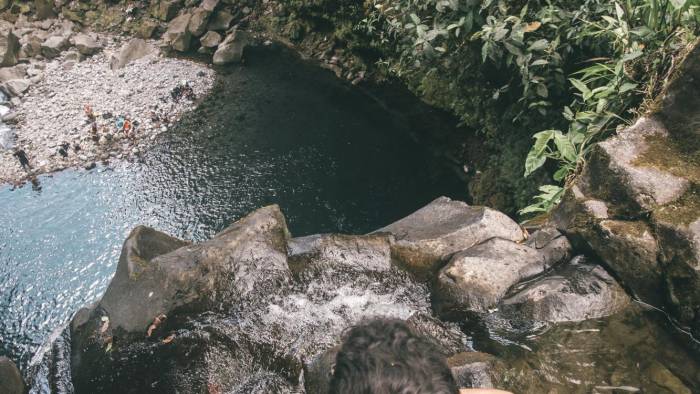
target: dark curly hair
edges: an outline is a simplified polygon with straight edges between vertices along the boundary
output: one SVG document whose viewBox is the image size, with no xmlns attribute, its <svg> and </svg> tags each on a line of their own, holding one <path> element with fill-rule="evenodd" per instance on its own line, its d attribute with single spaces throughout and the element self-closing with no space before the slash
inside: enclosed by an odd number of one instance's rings
<svg viewBox="0 0 700 394">
<path fill-rule="evenodd" d="M 374 320 L 363 325 L 357 326 L 349 330 L 340 350 L 336 357 L 336 363 L 330 386 L 329 394 L 458 394 L 458 388 L 442 354 L 430 342 L 414 333 L 405 322 L 398 320 Z"/>
</svg>

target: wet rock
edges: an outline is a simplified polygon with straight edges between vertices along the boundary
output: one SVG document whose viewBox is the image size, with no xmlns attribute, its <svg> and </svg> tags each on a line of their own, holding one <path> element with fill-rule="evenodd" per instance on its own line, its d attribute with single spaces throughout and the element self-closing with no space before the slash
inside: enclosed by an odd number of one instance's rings
<svg viewBox="0 0 700 394">
<path fill-rule="evenodd" d="M 407 217 L 376 231 L 392 233 L 397 240 L 392 248 L 393 255 L 408 270 L 422 277 L 427 276 L 438 269 L 440 264 L 456 252 L 467 249 L 488 239 L 496 237 L 517 242 L 524 239 L 524 233 L 517 224 L 504 214 L 485 207 L 474 207 L 458 201 L 454 201 L 444 197 L 440 197 Z"/>
<path fill-rule="evenodd" d="M 17 36 L 9 29 L 4 31 L 0 30 L 0 66 L 4 67 L 7 66 L 12 66 L 17 64 L 20 47 L 19 40 Z"/>
<path fill-rule="evenodd" d="M 211 17 L 209 22 L 207 26 L 207 30 L 218 31 L 224 31 L 229 29 L 233 20 L 233 15 L 227 12 L 223 11 L 216 11 Z"/>
<path fill-rule="evenodd" d="M 56 57 L 68 46 L 69 42 L 67 38 L 63 36 L 59 35 L 55 35 L 48 38 L 41 44 L 41 54 L 47 58 L 52 58 Z"/>
<path fill-rule="evenodd" d="M 512 286 L 524 280 L 540 274 L 565 258 L 571 249 L 565 237 L 557 237 L 547 246 L 540 250 L 505 239 L 494 238 L 455 254 L 446 266 L 439 271 L 434 292 L 437 310 L 444 315 L 457 315 L 464 312 L 473 312 L 484 313 L 495 307 Z M 548 250 L 558 250 L 558 253 L 549 253 Z"/>
<path fill-rule="evenodd" d="M 219 46 L 213 57 L 213 63 L 216 65 L 224 65 L 232 63 L 239 63 L 242 59 L 244 49 L 252 42 L 252 36 L 247 32 L 239 30 L 236 30 L 229 34 Z"/>
<path fill-rule="evenodd" d="M 75 35 L 72 39 L 73 44 L 81 54 L 89 56 L 94 54 L 98 52 L 102 49 L 102 45 L 90 36 L 86 34 L 81 33 Z"/>
<path fill-rule="evenodd" d="M 319 274 L 332 265 L 336 266 L 341 265 L 351 270 L 366 271 L 385 271 L 391 269 L 391 238 L 386 235 L 371 235 L 357 236 L 333 234 L 315 235 L 291 239 L 288 244 L 289 256 L 289 265 L 292 272 L 299 273 L 312 271 Z"/>
<path fill-rule="evenodd" d="M 114 70 L 122 68 L 131 62 L 152 54 L 156 52 L 156 48 L 146 42 L 142 39 L 134 38 L 124 45 L 117 54 L 112 55 L 110 62 L 110 68 Z"/>
<path fill-rule="evenodd" d="M 211 12 L 206 10 L 202 8 L 199 8 L 192 11 L 191 17 L 189 21 L 188 29 L 191 34 L 196 37 L 202 36 L 205 33 Z"/>
<path fill-rule="evenodd" d="M 172 20 L 169 25 L 168 28 L 163 37 L 164 42 L 179 52 L 186 52 L 190 47 L 192 35 L 188 27 L 192 16 L 188 13 L 179 16 Z"/>
<path fill-rule="evenodd" d="M 662 364 L 658 362 L 652 362 L 652 364 L 648 367 L 646 371 L 652 382 L 669 393 L 678 394 L 692 394 L 691 390 L 683 384 L 683 382 Z"/>
<path fill-rule="evenodd" d="M 467 388 L 495 388 L 494 383 L 499 380 L 494 377 L 499 369 L 503 368 L 501 364 L 495 356 L 486 353 L 478 352 L 462 352 L 452 356 L 447 359 L 447 363 L 450 368 L 458 387 Z"/>
<path fill-rule="evenodd" d="M 54 2 L 49 0 L 35 0 L 35 17 L 39 20 L 47 19 L 56 17 L 56 13 L 54 9 Z"/>
<path fill-rule="evenodd" d="M 24 394 L 25 390 L 25 385 L 19 370 L 13 362 L 6 357 L 0 357 L 0 393 L 7 394 Z"/>
<path fill-rule="evenodd" d="M 338 345 L 316 356 L 304 365 L 305 389 L 307 394 L 322 394 L 329 393 L 330 387 L 330 382 L 332 378 L 334 365 L 336 361 L 336 356 L 342 346 Z"/>
<path fill-rule="evenodd" d="M 619 312 L 629 305 L 630 298 L 621 287 L 600 265 L 588 263 L 580 256 L 568 263 L 559 266 L 543 277 L 511 289 L 512 294 L 502 301 L 499 308 L 502 313 L 514 320 L 524 321 L 569 322 L 605 317 Z"/>
<path fill-rule="evenodd" d="M 205 48 L 215 48 L 221 43 L 222 39 L 221 35 L 218 33 L 213 31 L 209 31 L 200 38 L 200 45 Z"/>
<path fill-rule="evenodd" d="M 453 355 L 468 350 L 472 350 L 467 337 L 458 326 L 453 323 L 443 322 L 425 313 L 416 313 L 406 320 L 407 325 L 417 334 L 422 336 L 435 345 L 438 350 L 446 356 Z"/>
</svg>

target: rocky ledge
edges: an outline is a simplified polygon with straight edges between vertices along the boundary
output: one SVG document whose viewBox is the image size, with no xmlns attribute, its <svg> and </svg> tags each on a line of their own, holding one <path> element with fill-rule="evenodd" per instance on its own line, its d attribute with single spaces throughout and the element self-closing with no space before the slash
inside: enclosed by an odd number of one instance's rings
<svg viewBox="0 0 700 394">
<path fill-rule="evenodd" d="M 566 233 L 579 248 L 585 248 L 597 254 L 611 271 L 642 301 L 666 310 L 684 327 L 690 330 L 696 338 L 700 337 L 700 95 L 700 45 L 696 44 L 679 68 L 676 78 L 667 86 L 665 94 L 659 99 L 657 110 L 642 117 L 633 125 L 595 147 L 579 180 L 566 193 L 561 204 L 552 215 L 558 228 Z"/>
<path fill-rule="evenodd" d="M 497 314 L 513 320 L 557 323 L 578 321 L 615 314 L 629 307 L 629 296 L 603 268 L 578 257 L 572 260 L 569 241 L 551 226 L 529 235 L 507 216 L 487 208 L 472 206 L 442 197 L 409 216 L 369 235 L 322 234 L 292 239 L 278 206 L 264 207 L 239 220 L 207 242 L 193 244 L 145 227 L 134 228 L 124 244 L 115 277 L 100 301 L 77 312 L 68 326 L 57 334 L 35 357 L 28 373 L 31 393 L 50 389 L 56 392 L 220 392 L 243 393 L 293 392 L 325 393 L 334 354 L 344 329 L 369 318 L 386 317 L 406 320 L 414 329 L 432 339 L 445 355 L 461 385 L 479 387 L 503 386 L 495 367 L 502 364 L 496 357 L 472 350 L 470 338 L 456 325 L 478 316 Z"/>
</svg>

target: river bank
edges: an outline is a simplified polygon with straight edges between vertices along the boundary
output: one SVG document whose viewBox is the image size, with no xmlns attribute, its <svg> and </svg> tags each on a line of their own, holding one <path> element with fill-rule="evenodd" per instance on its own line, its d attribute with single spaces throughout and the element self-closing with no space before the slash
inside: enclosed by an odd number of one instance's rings
<svg viewBox="0 0 700 394">
<path fill-rule="evenodd" d="M 24 22 L 15 24 L 14 30 L 22 29 L 26 31 L 22 37 L 44 34 L 64 41 L 57 53 L 51 54 L 44 45 L 42 52 L 12 67 L 0 69 L 4 88 L 12 98 L 6 105 L 4 149 L 0 149 L 0 183 L 21 184 L 25 179 L 71 167 L 94 167 L 95 163 L 137 156 L 146 149 L 159 134 L 167 132 L 185 113 L 193 109 L 212 87 L 216 73 L 207 65 L 190 60 L 165 57 L 160 51 L 155 41 L 136 40 L 105 33 L 79 32 L 77 27 L 69 21 L 55 19 L 42 21 L 39 26 Z M 14 153 L 23 150 L 29 161 L 29 167 L 24 169 Z M 90 48 L 85 46 L 84 41 L 90 41 Z M 44 55 L 56 55 L 50 59 Z"/>
</svg>

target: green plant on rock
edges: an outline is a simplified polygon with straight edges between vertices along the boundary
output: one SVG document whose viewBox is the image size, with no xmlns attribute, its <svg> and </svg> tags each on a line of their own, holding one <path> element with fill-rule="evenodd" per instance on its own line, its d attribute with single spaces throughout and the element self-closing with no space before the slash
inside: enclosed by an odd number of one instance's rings
<svg viewBox="0 0 700 394">
<path fill-rule="evenodd" d="M 564 107 L 563 116 L 570 125 L 566 134 L 559 130 L 545 130 L 534 135 L 535 142 L 527 156 L 524 175 L 528 176 L 551 159 L 557 162 L 558 166 L 553 179 L 560 184 L 575 175 L 577 165 L 583 161 L 593 142 L 606 135 L 617 126 L 626 122 L 634 115 L 632 110 L 644 96 L 651 97 L 657 93 L 671 65 L 672 54 L 697 31 L 700 14 L 700 1 L 689 1 L 679 0 L 662 2 L 654 0 L 630 1 L 623 3 L 613 2 L 610 11 L 614 16 L 605 14 L 606 7 L 602 7 L 596 18 L 582 19 L 583 27 L 580 32 L 580 39 L 608 40 L 609 52 L 606 57 L 598 57 L 591 65 L 571 73 L 569 80 L 575 92 L 573 103 Z M 533 203 L 519 212 L 523 215 L 547 211 L 558 204 L 562 192 L 553 193 L 554 188 L 564 189 L 557 185 L 548 185 L 535 199 Z"/>
</svg>

